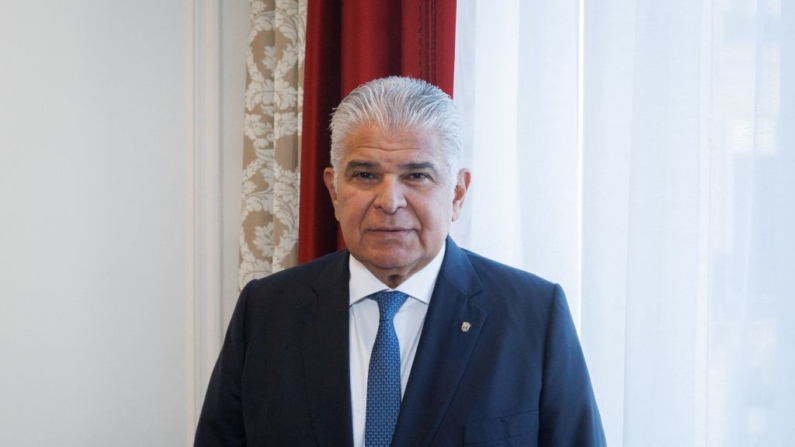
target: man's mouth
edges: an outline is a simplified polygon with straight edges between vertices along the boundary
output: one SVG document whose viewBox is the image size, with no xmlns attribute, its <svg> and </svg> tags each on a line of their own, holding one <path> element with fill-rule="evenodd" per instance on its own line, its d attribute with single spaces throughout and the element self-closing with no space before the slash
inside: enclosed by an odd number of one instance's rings
<svg viewBox="0 0 795 447">
<path fill-rule="evenodd" d="M 408 228 L 394 227 L 381 227 L 377 228 L 372 228 L 367 231 L 378 233 L 389 234 L 395 234 L 404 233 L 412 230 Z"/>
</svg>

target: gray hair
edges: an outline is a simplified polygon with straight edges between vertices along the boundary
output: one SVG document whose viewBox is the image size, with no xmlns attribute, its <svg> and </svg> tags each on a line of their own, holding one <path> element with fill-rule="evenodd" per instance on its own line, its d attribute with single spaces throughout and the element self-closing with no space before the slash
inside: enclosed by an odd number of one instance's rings
<svg viewBox="0 0 795 447">
<path fill-rule="evenodd" d="M 455 105 L 450 97 L 439 88 L 419 79 L 392 76 L 371 81 L 356 88 L 343 100 L 333 114 L 330 127 L 331 133 L 331 163 L 337 179 L 339 174 L 343 157 L 344 142 L 351 133 L 364 126 L 374 125 L 384 130 L 402 129 L 419 130 L 431 130 L 439 136 L 444 148 L 444 162 L 449 174 L 449 181 L 453 187 L 462 164 L 462 140 L 460 119 Z"/>
</svg>

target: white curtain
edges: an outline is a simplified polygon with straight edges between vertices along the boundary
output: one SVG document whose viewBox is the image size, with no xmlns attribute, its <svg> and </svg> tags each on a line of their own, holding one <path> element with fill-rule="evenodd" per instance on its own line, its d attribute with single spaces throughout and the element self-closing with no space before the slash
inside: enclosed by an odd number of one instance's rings
<svg viewBox="0 0 795 447">
<path fill-rule="evenodd" d="M 469 133 L 467 162 L 474 176 L 466 214 L 453 228 L 453 238 L 471 249 L 563 284 L 579 329 L 610 446 L 794 446 L 795 434 L 795 293 L 788 280 L 795 275 L 795 5 L 779 0 L 574 0 L 566 2 L 460 0 L 455 97 Z"/>
</svg>

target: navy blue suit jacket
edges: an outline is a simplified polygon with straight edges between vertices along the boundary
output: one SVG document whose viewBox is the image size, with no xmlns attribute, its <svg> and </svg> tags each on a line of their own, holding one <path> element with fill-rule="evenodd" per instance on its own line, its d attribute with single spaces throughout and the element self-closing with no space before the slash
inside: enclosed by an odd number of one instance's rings
<svg viewBox="0 0 795 447">
<path fill-rule="evenodd" d="M 561 288 L 527 272 L 514 269 L 461 249 L 448 238 L 444 261 L 434 289 L 393 438 L 392 446 L 604 446 L 605 438 L 578 338 Z M 209 385 L 196 434 L 195 446 L 352 446 L 352 433 L 349 370 L 349 275 L 347 251 L 342 251 L 250 283 L 242 292 Z M 461 330 L 464 322 L 471 323 L 468 331 Z"/>
</svg>

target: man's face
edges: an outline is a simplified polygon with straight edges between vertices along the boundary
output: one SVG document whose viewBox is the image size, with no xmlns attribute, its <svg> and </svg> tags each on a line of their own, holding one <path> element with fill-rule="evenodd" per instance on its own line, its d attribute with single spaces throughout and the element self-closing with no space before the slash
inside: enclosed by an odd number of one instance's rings
<svg viewBox="0 0 795 447">
<path fill-rule="evenodd" d="M 395 287 L 432 260 L 443 246 L 451 224 L 459 215 L 470 180 L 470 173 L 465 170 L 459 173 L 453 188 L 444 159 L 444 148 L 436 132 L 404 129 L 384 131 L 375 126 L 366 126 L 353 131 L 345 141 L 342 160 L 336 180 L 333 168 L 326 168 L 324 176 L 346 244 L 352 255 L 385 284 Z"/>
</svg>

